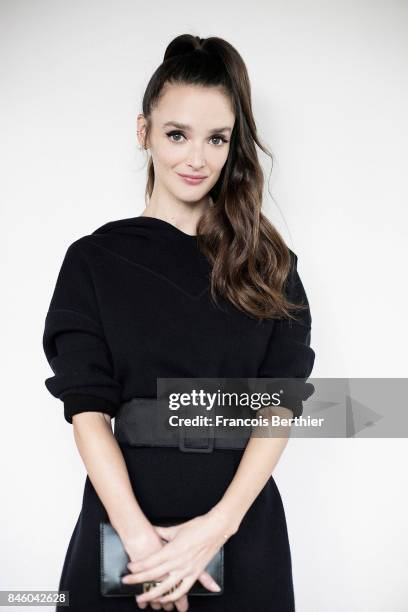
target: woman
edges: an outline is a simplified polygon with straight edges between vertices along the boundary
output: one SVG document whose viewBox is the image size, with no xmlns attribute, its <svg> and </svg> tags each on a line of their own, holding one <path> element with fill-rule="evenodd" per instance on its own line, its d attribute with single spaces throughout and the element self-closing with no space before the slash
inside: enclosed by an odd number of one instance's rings
<svg viewBox="0 0 408 612">
<path fill-rule="evenodd" d="M 169 44 L 163 61 L 150 80 L 143 99 L 143 113 L 138 116 L 138 140 L 149 153 L 146 207 L 142 215 L 110 222 L 70 244 L 61 267 L 45 322 L 44 350 L 55 375 L 45 381 L 48 390 L 63 401 L 65 419 L 73 425 L 75 440 L 87 471 L 81 511 L 69 544 L 58 589 L 69 591 L 71 610 L 130 611 L 136 608 L 245 612 L 253 610 L 291 612 L 295 609 L 289 544 L 283 504 L 272 474 L 288 438 L 251 438 L 245 449 L 214 448 L 212 452 L 184 452 L 178 447 L 134 446 L 116 440 L 110 423 L 123 403 L 136 397 L 155 398 L 157 378 L 276 377 L 308 378 L 313 368 L 314 353 L 310 346 L 311 318 L 307 298 L 296 268 L 297 258 L 261 212 L 263 176 L 254 145 L 269 154 L 258 139 L 251 107 L 250 85 L 245 65 L 237 51 L 223 39 L 181 35 Z M 162 581 L 143 596 L 105 598 L 99 593 L 99 522 L 110 520 L 130 558 L 128 582 Z M 204 568 L 224 544 L 224 591 L 219 595 L 188 596 L 188 590 L 196 580 L 215 593 L 218 586 Z M 301 401 L 295 408 L 279 407 L 279 414 L 296 417 L 303 410 Z M 155 524 L 170 516 L 184 521 L 164 529 Z"/>
</svg>

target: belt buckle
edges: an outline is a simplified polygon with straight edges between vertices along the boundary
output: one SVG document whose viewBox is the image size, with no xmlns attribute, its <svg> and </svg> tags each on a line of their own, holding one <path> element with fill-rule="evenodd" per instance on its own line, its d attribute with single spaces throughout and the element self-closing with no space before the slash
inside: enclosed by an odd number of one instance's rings
<svg viewBox="0 0 408 612">
<path fill-rule="evenodd" d="M 207 446 L 203 447 L 193 446 L 189 446 L 185 444 L 186 437 L 185 436 L 185 425 L 183 424 L 179 429 L 179 442 L 178 446 L 180 451 L 184 452 L 203 453 L 209 453 L 213 451 L 214 447 L 214 425 L 207 426 L 211 433 L 206 436 L 208 442 Z M 190 439 L 193 440 L 193 438 Z"/>
</svg>

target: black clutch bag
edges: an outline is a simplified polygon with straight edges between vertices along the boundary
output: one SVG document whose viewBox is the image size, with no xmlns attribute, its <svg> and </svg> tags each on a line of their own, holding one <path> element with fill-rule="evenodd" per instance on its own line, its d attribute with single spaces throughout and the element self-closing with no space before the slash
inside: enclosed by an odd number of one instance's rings
<svg viewBox="0 0 408 612">
<path fill-rule="evenodd" d="M 133 584 L 122 583 L 121 578 L 130 573 L 127 564 L 131 561 L 118 534 L 109 521 L 102 521 L 100 525 L 100 582 L 101 594 L 106 597 L 130 596 L 138 595 L 149 590 L 159 581 L 151 581 Z M 210 591 L 197 580 L 190 588 L 186 595 L 222 595 L 224 587 L 224 547 L 222 546 L 206 566 L 205 571 L 209 573 L 221 588 L 218 592 Z M 176 525 L 187 520 L 187 519 L 177 521 L 155 522 L 160 526 Z"/>
</svg>

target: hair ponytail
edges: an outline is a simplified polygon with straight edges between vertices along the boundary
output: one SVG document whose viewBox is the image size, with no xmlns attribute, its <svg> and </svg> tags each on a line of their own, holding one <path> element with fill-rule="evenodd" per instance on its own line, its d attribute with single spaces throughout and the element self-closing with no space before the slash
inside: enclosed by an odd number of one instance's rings
<svg viewBox="0 0 408 612">
<path fill-rule="evenodd" d="M 285 289 L 291 276 L 295 271 L 295 261 L 279 232 L 262 213 L 264 178 L 256 150 L 256 145 L 273 160 L 272 155 L 259 139 L 252 110 L 250 81 L 244 61 L 236 49 L 224 39 L 216 37 L 202 38 L 188 34 L 183 34 L 173 39 L 166 48 L 163 61 L 151 77 L 143 97 L 142 108 L 146 123 L 146 139 L 151 126 L 151 111 L 158 102 L 166 84 L 186 84 L 220 88 L 230 100 L 236 119 L 231 136 L 229 155 L 218 180 L 209 193 L 212 203 L 202 216 L 197 227 L 199 247 L 212 263 L 211 292 L 213 300 L 217 303 L 217 296 L 222 296 L 250 317 L 260 319 L 286 317 L 296 319 L 290 311 L 307 308 L 306 304 L 297 304 L 291 301 Z M 149 158 L 145 196 L 147 202 L 152 193 L 155 179 L 153 161 Z"/>
</svg>

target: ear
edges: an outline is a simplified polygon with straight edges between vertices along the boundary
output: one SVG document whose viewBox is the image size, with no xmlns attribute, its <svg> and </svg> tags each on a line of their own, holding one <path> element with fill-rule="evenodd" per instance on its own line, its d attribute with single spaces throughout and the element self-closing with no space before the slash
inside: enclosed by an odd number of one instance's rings
<svg viewBox="0 0 408 612">
<path fill-rule="evenodd" d="M 145 143 L 146 145 L 145 141 L 146 121 L 144 115 L 140 112 L 137 117 L 137 136 L 139 144 L 139 148 L 141 149 L 145 149 L 146 148 Z"/>
</svg>

